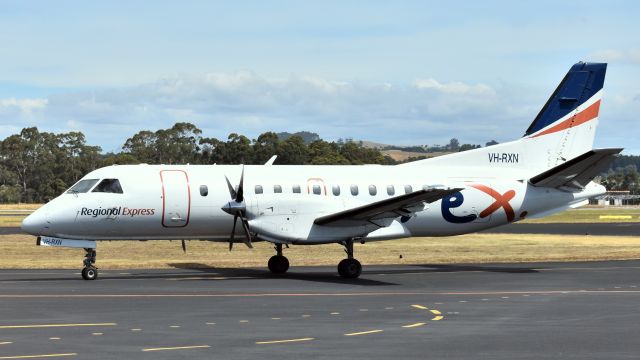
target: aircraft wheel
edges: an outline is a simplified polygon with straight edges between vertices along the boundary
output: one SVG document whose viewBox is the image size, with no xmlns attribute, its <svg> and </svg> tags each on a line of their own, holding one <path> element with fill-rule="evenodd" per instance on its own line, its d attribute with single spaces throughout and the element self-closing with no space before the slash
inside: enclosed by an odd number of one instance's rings
<svg viewBox="0 0 640 360">
<path fill-rule="evenodd" d="M 338 266 L 338 272 L 341 277 L 346 278 L 356 278 L 360 276 L 362 270 L 362 266 L 358 260 L 352 258 L 348 258 L 341 261 Z"/>
<path fill-rule="evenodd" d="M 289 262 L 287 258 L 285 256 L 281 255 L 274 255 L 269 259 L 268 263 L 268 267 L 271 272 L 276 274 L 280 274 L 284 273 L 288 270 L 289 266 Z"/>
<path fill-rule="evenodd" d="M 98 272 L 96 268 L 94 267 L 87 267 L 83 268 L 81 273 L 84 280 L 95 280 L 97 277 L 98 276 Z"/>
</svg>

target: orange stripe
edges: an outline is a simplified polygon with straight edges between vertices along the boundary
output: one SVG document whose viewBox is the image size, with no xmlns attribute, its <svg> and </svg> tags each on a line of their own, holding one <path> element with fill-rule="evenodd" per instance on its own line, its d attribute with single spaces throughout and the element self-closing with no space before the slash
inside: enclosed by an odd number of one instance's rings
<svg viewBox="0 0 640 360">
<path fill-rule="evenodd" d="M 552 127 L 531 137 L 536 137 L 560 131 L 565 130 L 572 127 L 580 125 L 597 117 L 599 112 L 600 100 L 598 100 L 586 109 L 573 116 L 562 122 Z"/>
</svg>

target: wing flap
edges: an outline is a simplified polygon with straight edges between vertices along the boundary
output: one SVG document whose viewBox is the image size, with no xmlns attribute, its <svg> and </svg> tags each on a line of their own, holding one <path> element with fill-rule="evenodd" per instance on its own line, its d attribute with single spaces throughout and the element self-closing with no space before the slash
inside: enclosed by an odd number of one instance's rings
<svg viewBox="0 0 640 360">
<path fill-rule="evenodd" d="M 609 164 L 616 158 L 614 157 L 624 149 L 620 148 L 612 148 L 610 149 L 594 149 L 564 163 L 548 170 L 536 176 L 532 177 L 529 181 L 532 185 L 539 187 L 567 188 L 578 190 L 582 190 L 593 178 L 606 169 Z"/>
<path fill-rule="evenodd" d="M 421 190 L 368 204 L 317 218 L 314 222 L 316 225 L 333 226 L 356 226 L 370 224 L 374 224 L 381 227 L 387 226 L 392 219 L 403 216 L 410 216 L 414 213 L 424 209 L 424 203 L 432 203 L 458 191 L 462 190 L 460 187 L 453 189 L 435 189 Z"/>
</svg>

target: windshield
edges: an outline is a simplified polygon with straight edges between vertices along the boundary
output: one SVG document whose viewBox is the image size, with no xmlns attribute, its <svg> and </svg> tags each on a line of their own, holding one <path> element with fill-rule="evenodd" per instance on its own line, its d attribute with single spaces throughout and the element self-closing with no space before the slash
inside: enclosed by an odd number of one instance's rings
<svg viewBox="0 0 640 360">
<path fill-rule="evenodd" d="M 92 192 L 115 193 L 117 193 L 122 194 L 123 192 L 120 183 L 118 179 L 103 179 L 93 190 Z"/>
<path fill-rule="evenodd" d="M 87 192 L 97 183 L 98 179 L 83 179 L 85 180 L 81 180 L 71 187 L 66 193 L 71 193 L 75 194 L 80 193 L 85 193 Z"/>
</svg>

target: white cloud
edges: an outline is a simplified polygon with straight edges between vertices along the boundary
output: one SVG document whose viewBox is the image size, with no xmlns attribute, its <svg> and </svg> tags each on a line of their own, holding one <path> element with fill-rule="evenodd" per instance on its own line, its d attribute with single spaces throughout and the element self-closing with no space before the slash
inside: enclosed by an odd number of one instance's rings
<svg viewBox="0 0 640 360">
<path fill-rule="evenodd" d="M 495 95 L 495 91 L 490 87 L 484 84 L 470 85 L 460 82 L 441 83 L 434 79 L 431 78 L 427 79 L 420 79 L 415 81 L 415 86 L 419 89 L 432 89 L 440 91 L 444 93 L 457 94 L 467 94 L 485 96 L 491 96 Z"/>
<path fill-rule="evenodd" d="M 8 98 L 0 99 L 0 114 L 8 114 L 17 115 L 15 114 L 29 115 L 35 112 L 43 110 L 47 106 L 48 100 L 46 99 L 17 99 L 12 97 Z"/>
<path fill-rule="evenodd" d="M 640 63 L 640 49 L 623 50 L 611 49 L 604 49 L 606 50 L 601 50 L 591 53 L 587 58 L 591 61 L 602 62 L 621 62 Z"/>
<path fill-rule="evenodd" d="M 254 137 L 265 131 L 315 131 L 325 139 L 351 138 L 398 144 L 444 144 L 454 136 L 464 143 L 482 144 L 493 139 L 503 142 L 521 136 L 548 96 L 543 89 L 525 88 L 516 84 L 501 84 L 495 87 L 484 84 L 470 84 L 463 82 L 443 82 L 433 78 L 420 79 L 408 84 L 373 83 L 337 81 L 314 76 L 290 76 L 286 78 L 266 78 L 252 72 L 237 72 L 178 76 L 132 87 L 119 87 L 89 91 L 60 92 L 43 99 L 0 99 L 0 137 L 10 135 L 16 125 L 36 126 L 46 131 L 63 131 L 80 130 L 86 134 L 89 143 L 102 146 L 105 151 L 118 151 L 126 139 L 138 131 L 165 128 L 179 121 L 192 122 L 205 131 L 203 136 L 225 138 L 231 131 Z M 615 100 L 610 102 L 622 114 L 626 109 Z"/>
</svg>

